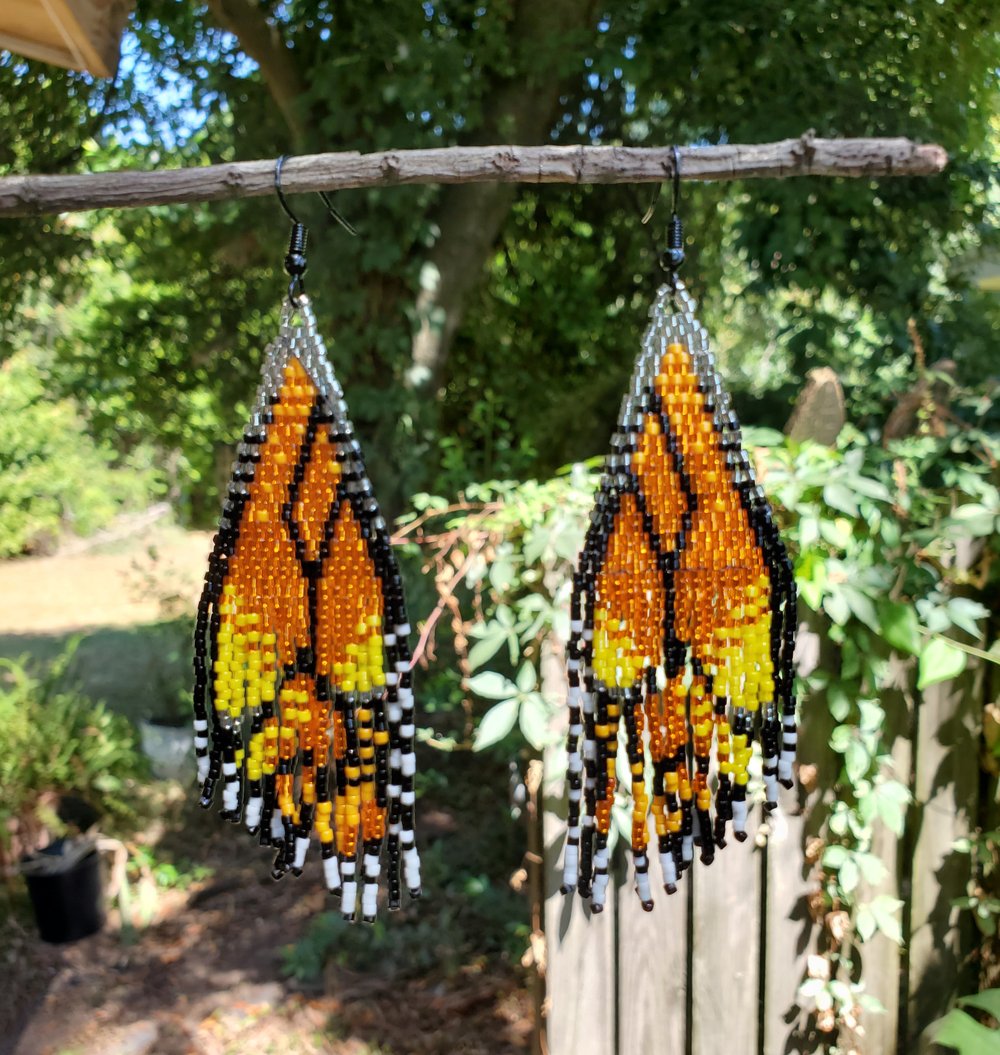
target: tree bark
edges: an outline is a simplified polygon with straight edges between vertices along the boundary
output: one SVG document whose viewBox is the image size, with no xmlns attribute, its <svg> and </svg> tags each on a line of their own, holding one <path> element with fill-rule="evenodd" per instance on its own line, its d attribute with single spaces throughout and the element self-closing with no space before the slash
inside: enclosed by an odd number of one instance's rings
<svg viewBox="0 0 1000 1055">
<path fill-rule="evenodd" d="M 407 375 L 408 386 L 417 391 L 433 391 L 437 386 L 469 294 L 482 278 L 485 261 L 494 245 L 517 193 L 514 187 L 502 184 L 455 186 L 444 193 L 437 208 L 437 222 L 440 233 L 424 264 L 416 307 L 418 328 L 413 340 L 411 365 Z M 492 102 L 473 143 L 478 144 L 500 141 L 534 144 L 542 141 L 553 125 L 565 79 L 561 60 L 521 68 L 491 87 Z M 520 58 L 544 40 L 551 54 L 562 57 L 567 53 L 560 45 L 594 25 L 596 5 L 592 0 L 518 0 L 510 30 L 510 55 Z"/>
<path fill-rule="evenodd" d="M 217 21 L 236 36 L 244 52 L 258 64 L 265 85 L 287 124 L 295 150 L 302 150 L 307 142 L 307 126 L 300 110 L 301 100 L 308 86 L 301 76 L 293 52 L 288 46 L 278 26 L 268 21 L 266 14 L 255 0 L 208 0 L 208 7 Z"/>
</svg>

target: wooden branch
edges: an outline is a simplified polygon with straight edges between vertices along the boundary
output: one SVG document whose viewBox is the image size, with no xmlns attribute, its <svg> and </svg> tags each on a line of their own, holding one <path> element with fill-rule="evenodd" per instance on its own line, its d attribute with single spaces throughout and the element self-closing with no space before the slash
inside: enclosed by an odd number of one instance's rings
<svg viewBox="0 0 1000 1055">
<path fill-rule="evenodd" d="M 442 184 L 488 182 L 597 184 L 659 182 L 672 176 L 672 148 L 553 146 L 529 147 L 497 146 L 404 150 L 370 154 L 334 153 L 296 157 L 285 163 L 282 173 L 283 187 L 287 193 L 426 183 Z M 0 179 L 0 217 L 200 202 L 273 194 L 274 160 L 261 160 L 182 169 L 45 176 L 11 176 Z M 715 146 L 680 149 L 682 179 L 705 181 L 802 176 L 874 177 L 879 176 L 927 176 L 943 171 L 948 157 L 942 146 L 917 144 L 906 138 L 817 139 L 809 135 L 768 144 Z"/>
</svg>

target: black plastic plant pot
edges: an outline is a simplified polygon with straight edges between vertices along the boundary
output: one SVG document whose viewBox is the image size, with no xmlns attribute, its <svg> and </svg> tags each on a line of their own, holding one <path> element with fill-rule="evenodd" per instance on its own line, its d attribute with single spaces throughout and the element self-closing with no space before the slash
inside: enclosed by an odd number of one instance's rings
<svg viewBox="0 0 1000 1055">
<path fill-rule="evenodd" d="M 60 944 L 74 941 L 96 934 L 104 925 L 103 889 L 100 858 L 96 849 L 77 860 L 68 870 L 48 873 L 24 874 L 41 939 L 50 943 Z"/>
</svg>

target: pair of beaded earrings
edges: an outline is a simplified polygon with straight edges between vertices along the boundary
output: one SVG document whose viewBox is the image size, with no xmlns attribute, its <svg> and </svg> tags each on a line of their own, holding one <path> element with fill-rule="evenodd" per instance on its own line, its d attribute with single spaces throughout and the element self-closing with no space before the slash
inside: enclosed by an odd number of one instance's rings
<svg viewBox="0 0 1000 1055">
<path fill-rule="evenodd" d="M 632 848 L 637 892 L 646 910 L 653 908 L 648 861 L 648 812 L 652 811 L 664 886 L 671 894 L 698 845 L 702 862 L 710 864 L 731 820 L 737 840 L 746 839 L 748 769 L 755 735 L 762 741 L 766 806 L 774 808 L 779 782 L 790 786 L 796 734 L 791 659 L 797 618 L 791 567 L 718 376 L 693 301 L 675 274 L 684 257 L 677 209 L 679 167 L 676 153 L 670 247 L 663 262 L 671 278 L 660 290 L 620 416 L 574 581 L 569 647 L 568 824 L 563 891 L 579 890 L 597 912 L 605 903 L 620 726 L 624 727 L 632 800 Z M 276 849 L 273 877 L 300 873 L 314 835 L 320 844 L 326 887 L 341 897 L 344 918 L 360 916 L 375 920 L 384 849 L 388 858 L 388 908 L 399 908 L 403 880 L 412 898 L 420 895 L 420 865 L 414 837 L 414 715 L 408 623 L 400 575 L 351 422 L 304 290 L 306 233 L 280 192 L 281 158 L 275 169 L 275 191 L 294 225 L 285 266 L 291 279 L 277 338 L 266 351 L 257 400 L 237 455 L 198 610 L 195 637 L 195 741 L 202 806 L 209 807 L 222 783 L 222 815 Z M 652 801 L 646 788 L 646 748 L 652 761 Z M 323 196 L 334 217 L 351 229 Z"/>
</svg>

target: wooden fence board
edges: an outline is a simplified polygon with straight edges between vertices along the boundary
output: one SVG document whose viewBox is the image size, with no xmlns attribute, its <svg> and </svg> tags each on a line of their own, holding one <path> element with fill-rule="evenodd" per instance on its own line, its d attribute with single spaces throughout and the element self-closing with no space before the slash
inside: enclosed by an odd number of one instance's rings
<svg viewBox="0 0 1000 1055">
<path fill-rule="evenodd" d="M 616 899 L 610 895 L 604 913 L 593 917 L 578 894 L 564 896 L 561 892 L 561 850 L 564 827 L 562 794 L 546 800 L 544 827 L 546 870 L 545 928 L 546 934 L 546 1031 L 549 1055 L 613 1055 L 615 1049 L 616 960 Z"/>
<path fill-rule="evenodd" d="M 816 926 L 809 915 L 808 898 L 815 886 L 810 867 L 805 864 L 803 850 L 805 839 L 806 817 L 799 807 L 797 790 L 781 790 L 779 796 L 779 812 L 768 819 L 769 832 L 766 852 L 765 957 L 765 975 L 762 986 L 764 1005 L 762 1049 L 765 1055 L 781 1055 L 801 1051 L 808 1016 L 797 1004 L 797 990 L 806 973 L 807 958 L 814 945 Z"/>
<path fill-rule="evenodd" d="M 903 947 L 880 932 L 859 947 L 866 992 L 879 1000 L 885 1009 L 883 1013 L 864 1012 L 861 1017 L 864 1033 L 861 1050 L 866 1055 L 881 1055 L 896 1049 L 900 1009 L 900 976 L 905 967 Z M 881 702 L 886 715 L 884 730 L 885 741 L 889 745 L 893 764 L 892 776 L 908 785 L 913 765 L 914 747 L 910 740 L 912 717 L 909 693 L 898 688 L 882 691 Z M 904 860 L 900 839 L 883 824 L 876 821 L 871 851 L 886 867 L 886 875 L 879 884 L 861 883 L 858 892 L 859 901 L 865 902 L 883 894 L 902 900 L 909 885 L 909 862 Z M 898 667 L 898 683 L 904 686 L 913 673 L 905 670 L 897 658 L 889 660 Z"/>
<path fill-rule="evenodd" d="M 971 663 L 968 671 L 953 681 L 939 683 L 924 689 L 918 715 L 918 737 L 914 789 L 918 827 L 912 867 L 911 904 L 911 932 L 909 938 L 909 1008 L 905 1051 L 915 1047 L 922 1031 L 944 1012 L 952 998 L 961 992 L 974 991 L 975 975 L 967 959 L 973 943 L 973 924 L 967 912 L 952 907 L 951 900 L 964 894 L 969 875 L 969 857 L 954 850 L 954 842 L 974 830 L 979 784 L 978 746 L 982 707 L 982 670 Z"/>
<path fill-rule="evenodd" d="M 762 989 L 764 1004 L 762 1048 L 764 1055 L 783 1055 L 812 1050 L 805 1037 L 810 1027 L 809 1016 L 797 1003 L 797 990 L 806 976 L 808 955 L 815 950 L 818 928 L 810 914 L 808 900 L 816 885 L 813 866 L 804 859 L 807 840 L 815 835 L 827 809 L 841 761 L 828 745 L 833 724 L 824 693 L 818 692 L 805 700 L 801 706 L 798 755 L 804 766 L 794 789 L 779 791 L 779 810 L 767 820 L 765 935 L 764 977 Z M 830 648 L 821 619 L 810 613 L 799 627 L 795 659 L 797 675 L 805 678 L 829 660 Z"/>
<path fill-rule="evenodd" d="M 708 868 L 696 860 L 682 882 L 693 882 L 692 1055 L 758 1055 L 759 973 L 761 904 L 762 900 L 761 873 L 762 854 L 754 841 L 758 824 L 757 810 L 752 810 L 747 824 L 748 840 L 741 844 L 732 838 Z"/>
<path fill-rule="evenodd" d="M 630 871 L 627 881 L 617 889 L 619 945 L 618 1051 L 638 1055 L 684 1055 L 687 1029 L 688 914 L 689 892 L 684 882 L 671 897 L 654 884 L 654 909 L 650 914 L 644 911 L 636 894 Z M 659 877 L 656 860 L 651 863 L 651 876 Z"/>
</svg>

